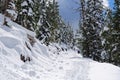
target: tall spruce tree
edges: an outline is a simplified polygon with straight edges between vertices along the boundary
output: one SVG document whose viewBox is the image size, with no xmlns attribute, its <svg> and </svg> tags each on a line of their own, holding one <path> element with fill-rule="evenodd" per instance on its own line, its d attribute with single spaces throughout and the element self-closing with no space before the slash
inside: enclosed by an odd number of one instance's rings
<svg viewBox="0 0 120 80">
<path fill-rule="evenodd" d="M 59 15 L 60 17 L 59 12 L 58 6 L 59 7 L 57 2 L 54 0 L 53 1 L 49 1 L 48 4 L 46 11 L 47 21 L 49 24 L 49 28 L 50 34 L 49 41 L 52 42 L 58 42 L 58 39 L 59 35 L 57 34 L 59 34 L 58 30 L 59 32 L 59 20 L 60 22 Z M 51 16 L 52 16 L 52 17 L 51 18 Z"/>
<path fill-rule="evenodd" d="M 74 45 L 74 33 L 72 28 L 68 22 L 67 26 L 64 22 L 63 24 L 65 25 L 61 25 L 64 27 L 61 27 L 61 34 L 60 32 L 61 43 L 63 43 L 72 48 Z"/>
<path fill-rule="evenodd" d="M 18 16 L 17 17 L 16 22 L 21 25 L 30 30 L 31 30 L 31 29 L 33 25 L 32 22 L 33 24 L 32 20 L 33 12 L 31 5 L 33 2 L 32 0 L 16 0 L 16 7 Z"/>
<path fill-rule="evenodd" d="M 114 10 L 113 11 L 109 11 L 108 14 L 108 20 L 107 18 L 108 22 L 107 20 L 108 24 L 108 30 L 103 32 L 103 34 L 101 35 L 103 35 L 105 40 L 104 47 L 107 54 L 106 61 L 112 63 L 116 65 L 120 65 L 120 41 L 119 43 L 120 39 L 120 1 L 118 0 L 114 0 L 115 4 L 114 5 Z"/>
<path fill-rule="evenodd" d="M 82 31 L 80 27 L 78 28 L 80 29 L 76 30 L 75 37 L 75 45 L 77 46 L 79 50 L 83 50 L 82 47 L 83 49 L 82 45 L 83 39 L 82 35 Z"/>
<path fill-rule="evenodd" d="M 41 13 L 39 21 L 40 26 L 39 24 L 39 32 L 36 34 L 38 34 L 37 37 L 38 39 L 43 41 L 45 44 L 49 44 L 48 39 L 49 39 L 50 31 L 49 33 L 49 28 L 50 26 L 48 21 L 47 20 L 46 10 L 47 6 L 47 0 L 42 0 L 41 3 L 41 8 L 40 9 Z"/>
<path fill-rule="evenodd" d="M 106 25 L 103 30 L 102 33 L 102 43 L 103 49 L 104 49 L 102 54 L 103 56 L 103 60 L 106 62 L 112 63 L 112 50 L 111 52 L 112 48 L 112 41 L 113 43 L 112 38 L 112 31 L 113 27 L 111 26 L 113 26 L 112 17 L 112 11 L 109 9 L 107 9 L 105 13 L 106 17 L 105 18 Z"/>
<path fill-rule="evenodd" d="M 111 38 L 112 42 L 112 46 L 111 50 L 112 58 L 112 62 L 116 65 L 120 65 L 120 0 L 115 0 L 115 4 L 113 13 L 112 18 L 113 16 L 112 20 L 113 24 L 111 32 L 112 32 L 112 40 Z"/>
<path fill-rule="evenodd" d="M 100 61 L 101 59 L 102 45 L 101 40 L 100 33 L 103 27 L 103 11 L 102 0 L 80 0 L 81 5 L 80 9 L 81 13 L 80 27 L 82 31 L 82 38 L 83 36 L 82 45 L 82 52 L 85 57 L 89 57 L 95 60 Z"/>
<path fill-rule="evenodd" d="M 36 32 L 36 35 L 38 35 L 37 32 L 39 32 L 39 27 L 40 23 L 39 23 L 42 10 L 41 12 L 41 0 L 31 0 L 34 2 L 32 3 L 31 4 L 31 8 L 33 12 L 31 13 L 33 14 L 32 17 L 32 23 L 33 25 L 32 30 Z"/>
</svg>

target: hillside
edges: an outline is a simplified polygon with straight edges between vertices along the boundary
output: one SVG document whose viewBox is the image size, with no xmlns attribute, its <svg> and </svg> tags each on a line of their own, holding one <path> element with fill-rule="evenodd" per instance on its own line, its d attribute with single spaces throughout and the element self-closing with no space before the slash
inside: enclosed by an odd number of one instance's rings
<svg viewBox="0 0 120 80">
<path fill-rule="evenodd" d="M 7 25 L 3 25 L 4 17 L 4 16 L 0 14 L 0 80 L 120 80 L 120 68 L 110 64 L 104 63 L 99 63 L 89 59 L 83 58 L 82 55 L 78 54 L 77 51 L 69 49 L 68 48 L 67 50 L 65 45 L 61 45 L 54 43 L 53 43 L 48 46 L 45 45 L 35 38 L 35 34 L 32 32 L 13 22 L 8 18 L 7 19 Z"/>
</svg>

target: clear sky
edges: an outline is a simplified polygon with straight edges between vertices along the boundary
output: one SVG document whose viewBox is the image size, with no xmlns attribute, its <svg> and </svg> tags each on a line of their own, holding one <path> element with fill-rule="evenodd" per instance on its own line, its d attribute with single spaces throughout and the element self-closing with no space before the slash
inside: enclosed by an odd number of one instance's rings
<svg viewBox="0 0 120 80">
<path fill-rule="evenodd" d="M 59 4 L 60 8 L 59 6 L 60 10 L 60 14 L 65 22 L 68 23 L 68 22 L 72 25 L 74 29 L 77 29 L 79 20 L 79 13 L 76 9 L 80 6 L 77 4 L 76 5 L 76 1 L 80 1 L 78 0 L 58 0 Z"/>
<path fill-rule="evenodd" d="M 79 6 L 79 4 L 75 3 L 80 1 L 78 0 L 58 0 L 59 4 L 60 14 L 65 22 L 67 23 L 68 22 L 73 26 L 74 30 L 78 29 L 79 17 L 79 12 L 76 10 Z M 108 6 L 112 8 L 113 6 L 114 0 L 104 0 L 104 5 Z"/>
</svg>

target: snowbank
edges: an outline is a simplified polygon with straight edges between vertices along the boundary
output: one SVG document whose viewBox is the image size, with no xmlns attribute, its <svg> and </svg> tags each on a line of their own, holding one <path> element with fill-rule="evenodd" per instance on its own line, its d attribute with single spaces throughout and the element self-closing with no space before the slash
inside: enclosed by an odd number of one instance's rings
<svg viewBox="0 0 120 80">
<path fill-rule="evenodd" d="M 90 80 L 120 80 L 120 68 L 115 66 L 111 64 L 104 63 L 92 62 L 90 64 L 90 70 L 89 75 L 90 73 L 89 77 L 90 75 Z"/>
</svg>

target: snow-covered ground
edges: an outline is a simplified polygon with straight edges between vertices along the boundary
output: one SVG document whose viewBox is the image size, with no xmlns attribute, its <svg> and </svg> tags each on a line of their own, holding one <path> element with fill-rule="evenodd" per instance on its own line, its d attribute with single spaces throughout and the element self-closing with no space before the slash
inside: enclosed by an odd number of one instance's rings
<svg viewBox="0 0 120 80">
<path fill-rule="evenodd" d="M 46 46 L 40 42 L 34 37 L 35 35 L 34 33 L 24 28 L 8 19 L 7 19 L 9 27 L 3 25 L 3 20 L 4 16 L 0 14 L 0 80 L 120 80 L 120 68 L 115 66 L 111 64 L 104 63 L 100 63 L 93 61 L 89 59 L 84 58 L 79 54 L 76 53 L 78 52 L 70 49 L 65 49 L 66 47 L 62 45 L 63 46 L 56 44 L 51 44 L 50 46 Z M 21 54 L 25 56 L 26 57 L 30 57 L 31 61 L 29 62 L 30 61 L 23 62 L 20 58 L 20 56 Z M 31 45 L 27 35 L 29 35 L 33 37 L 35 41 L 35 43 L 33 46 Z M 64 50 L 62 49 L 63 47 L 64 49 Z"/>
</svg>

